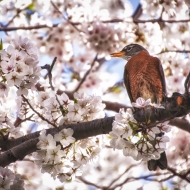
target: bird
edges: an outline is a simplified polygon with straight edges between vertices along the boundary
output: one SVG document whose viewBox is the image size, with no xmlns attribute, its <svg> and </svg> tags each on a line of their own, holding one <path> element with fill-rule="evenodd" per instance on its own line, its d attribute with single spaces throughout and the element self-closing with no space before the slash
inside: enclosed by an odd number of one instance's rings
<svg viewBox="0 0 190 190">
<path fill-rule="evenodd" d="M 131 44 L 126 46 L 119 52 L 111 53 L 111 57 L 119 57 L 123 58 L 128 61 L 124 69 L 124 82 L 129 98 L 131 102 L 135 102 L 140 97 L 146 100 L 150 98 L 152 103 L 156 103 L 159 104 L 163 102 L 166 95 L 166 85 L 164 73 L 162 65 L 160 61 L 157 57 L 151 56 L 147 50 L 142 46 L 138 44 Z M 163 170 L 163 169 L 167 169 L 167 158 L 165 152 L 161 152 L 159 160 L 153 160 L 153 159 L 148 161 L 148 169 L 151 171 L 155 171 L 158 167 Z M 157 134 L 158 137 L 162 134 Z"/>
</svg>

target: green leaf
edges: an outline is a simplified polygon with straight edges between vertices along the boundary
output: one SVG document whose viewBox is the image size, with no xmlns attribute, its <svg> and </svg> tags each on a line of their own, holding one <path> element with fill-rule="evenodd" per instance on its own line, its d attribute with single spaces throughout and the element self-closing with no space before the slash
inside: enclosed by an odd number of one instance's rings
<svg viewBox="0 0 190 190">
<path fill-rule="evenodd" d="M 129 121 L 128 123 L 133 131 L 136 131 L 138 129 L 138 125 L 136 123 Z"/>
<path fill-rule="evenodd" d="M 36 10 L 35 9 L 35 5 L 33 1 L 32 3 L 28 5 L 27 9 L 31 10 L 32 11 Z"/>
<path fill-rule="evenodd" d="M 3 43 L 1 38 L 0 45 L 0 50 L 3 50 Z"/>
<path fill-rule="evenodd" d="M 75 72 L 72 72 L 71 75 L 72 81 L 73 79 L 80 80 L 80 78 L 79 73 Z"/>
<path fill-rule="evenodd" d="M 108 90 L 109 92 L 120 93 L 121 93 L 122 90 L 120 86 L 112 86 L 114 87 L 110 87 Z"/>
<path fill-rule="evenodd" d="M 63 108 L 63 106 L 61 106 L 59 107 L 62 114 L 64 117 L 68 112 L 68 110 Z"/>
<path fill-rule="evenodd" d="M 1 132 L 2 134 L 7 133 L 7 132 L 9 128 L 3 128 L 0 130 L 0 134 Z"/>
</svg>

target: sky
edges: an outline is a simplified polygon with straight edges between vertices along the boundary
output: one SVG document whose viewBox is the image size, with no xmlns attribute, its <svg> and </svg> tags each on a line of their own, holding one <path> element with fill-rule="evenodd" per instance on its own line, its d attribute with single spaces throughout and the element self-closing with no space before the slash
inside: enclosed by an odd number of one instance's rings
<svg viewBox="0 0 190 190">
<path fill-rule="evenodd" d="M 141 0 L 129 0 L 129 1 L 132 5 L 134 9 L 134 11 L 137 7 L 140 1 Z"/>
</svg>

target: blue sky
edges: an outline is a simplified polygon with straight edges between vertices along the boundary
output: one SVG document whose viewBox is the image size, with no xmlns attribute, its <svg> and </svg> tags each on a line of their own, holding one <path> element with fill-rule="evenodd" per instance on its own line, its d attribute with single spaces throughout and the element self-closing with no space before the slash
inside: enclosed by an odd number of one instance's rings
<svg viewBox="0 0 190 190">
<path fill-rule="evenodd" d="M 140 1 L 141 0 L 129 0 L 129 1 L 132 5 L 134 9 L 134 11 L 137 7 Z"/>
</svg>

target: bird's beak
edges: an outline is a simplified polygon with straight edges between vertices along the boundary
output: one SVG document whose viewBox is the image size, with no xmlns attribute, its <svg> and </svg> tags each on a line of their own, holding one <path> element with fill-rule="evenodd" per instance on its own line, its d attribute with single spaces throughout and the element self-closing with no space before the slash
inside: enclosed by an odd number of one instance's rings
<svg viewBox="0 0 190 190">
<path fill-rule="evenodd" d="M 121 52 L 118 52 L 110 54 L 112 58 L 113 57 L 120 57 L 124 56 L 125 52 L 123 51 L 119 51 Z"/>
</svg>

